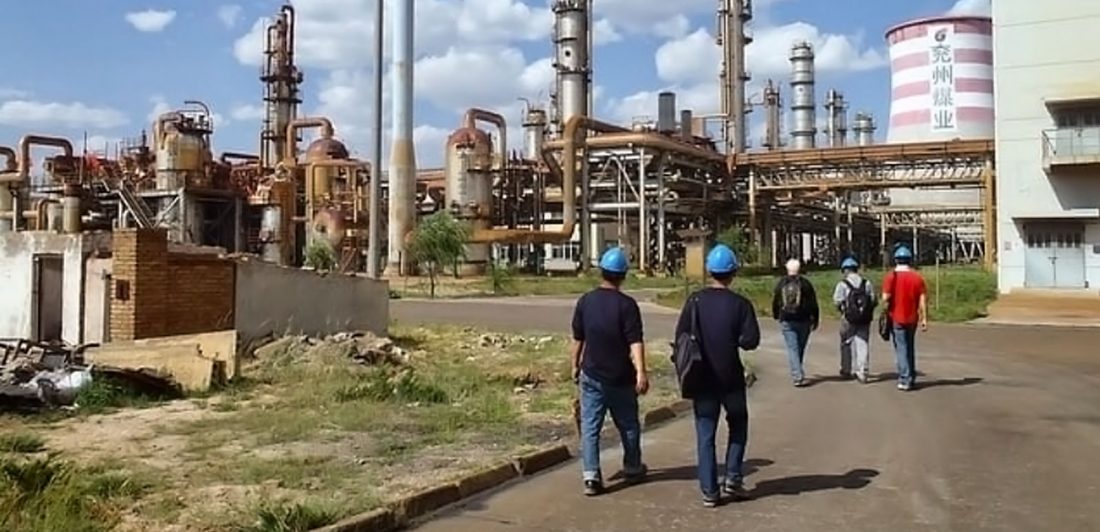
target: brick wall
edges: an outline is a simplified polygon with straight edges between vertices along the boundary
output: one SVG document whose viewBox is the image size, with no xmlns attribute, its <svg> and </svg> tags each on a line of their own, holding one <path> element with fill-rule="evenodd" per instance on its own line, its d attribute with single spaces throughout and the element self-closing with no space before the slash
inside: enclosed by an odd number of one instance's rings
<svg viewBox="0 0 1100 532">
<path fill-rule="evenodd" d="M 113 239 L 113 287 L 111 297 L 111 339 L 117 341 L 233 329 L 234 307 L 235 263 L 209 255 L 169 253 L 167 249 L 167 233 L 163 230 L 130 229 L 115 231 Z"/>
</svg>

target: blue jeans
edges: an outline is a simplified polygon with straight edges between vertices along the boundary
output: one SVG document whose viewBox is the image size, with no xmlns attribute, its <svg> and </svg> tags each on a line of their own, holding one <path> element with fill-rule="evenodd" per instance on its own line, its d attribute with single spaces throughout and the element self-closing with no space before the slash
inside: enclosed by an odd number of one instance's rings
<svg viewBox="0 0 1100 532">
<path fill-rule="evenodd" d="M 725 466 L 727 483 L 741 481 L 743 464 L 748 433 L 748 416 L 746 392 L 742 390 L 730 394 L 720 399 L 714 398 L 697 398 L 693 401 L 697 444 L 698 476 L 701 490 L 704 496 L 709 498 L 718 496 L 719 492 L 716 452 L 716 435 L 721 408 L 725 409 L 729 440 L 726 447 Z"/>
<path fill-rule="evenodd" d="M 638 473 L 642 469 L 638 396 L 633 386 L 611 386 L 590 377 L 583 372 L 580 377 L 581 433 L 581 449 L 584 480 L 602 480 L 600 468 L 600 435 L 605 417 L 609 409 L 614 423 L 619 432 L 624 452 L 623 463 L 624 473 L 628 475 Z"/>
<path fill-rule="evenodd" d="M 811 323 L 807 321 L 803 322 L 780 321 L 781 331 L 786 344 L 791 377 L 793 381 L 798 382 L 804 378 L 803 363 L 806 349 L 811 329 Z"/>
<path fill-rule="evenodd" d="M 892 339 L 897 362 L 898 380 L 899 384 L 911 385 L 915 382 L 917 373 L 915 353 L 915 341 L 917 325 L 901 325 L 895 324 L 894 326 Z"/>
</svg>

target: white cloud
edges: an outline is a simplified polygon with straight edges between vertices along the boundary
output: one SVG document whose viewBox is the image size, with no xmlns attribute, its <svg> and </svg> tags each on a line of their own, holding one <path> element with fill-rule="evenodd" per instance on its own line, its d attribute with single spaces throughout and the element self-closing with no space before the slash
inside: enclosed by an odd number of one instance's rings
<svg viewBox="0 0 1100 532">
<path fill-rule="evenodd" d="M 231 29 L 235 27 L 241 20 L 243 12 L 243 8 L 239 5 L 233 4 L 219 6 L 216 13 L 217 17 L 226 28 Z"/>
<path fill-rule="evenodd" d="M 171 111 L 175 108 L 170 105 L 164 97 L 159 95 L 156 95 L 149 98 L 150 102 L 153 106 L 149 113 L 146 116 L 146 120 L 151 123 L 156 121 L 160 115 Z"/>
<path fill-rule="evenodd" d="M 265 110 L 263 106 L 251 104 L 246 104 L 242 105 L 238 105 L 231 110 L 230 115 L 234 120 L 241 121 L 256 121 L 262 119 L 265 115 Z"/>
<path fill-rule="evenodd" d="M 128 118 L 123 112 L 109 107 L 95 107 L 79 102 L 62 103 L 58 102 L 46 102 L 27 100 L 9 100 L 0 104 L 0 124 L 21 127 L 64 127 L 73 129 L 86 128 L 108 129 L 128 124 Z"/>
<path fill-rule="evenodd" d="M 621 41 L 623 39 L 609 19 L 600 19 L 595 23 L 593 36 L 595 45 L 598 46 Z"/>
<path fill-rule="evenodd" d="M 660 37 L 671 38 L 677 38 L 686 35 L 690 29 L 691 25 L 690 20 L 681 13 L 664 21 L 659 22 L 654 25 L 654 33 Z"/>
<path fill-rule="evenodd" d="M 619 27 L 631 33 L 660 33 L 658 28 L 667 28 L 669 21 L 676 18 L 712 12 L 717 4 L 714 0 L 600 0 L 594 3 L 596 14 L 611 20 Z"/>
<path fill-rule="evenodd" d="M 515 48 L 493 49 L 459 49 L 453 48 L 443 55 L 426 57 L 416 63 L 415 89 L 421 97 L 444 109 L 459 109 L 472 106 L 483 107 L 494 107 L 509 104 L 519 97 L 534 96 L 548 89 L 553 82 L 552 62 L 548 57 L 528 64 L 521 51 Z"/>
<path fill-rule="evenodd" d="M 151 9 L 139 12 L 131 12 L 126 14 L 125 18 L 137 31 L 153 33 L 163 31 L 175 18 L 177 13 L 173 10 L 167 10 L 163 11 Z"/>
<path fill-rule="evenodd" d="M 958 0 L 948 12 L 951 15 L 968 15 L 991 16 L 992 10 L 991 0 Z"/>
<path fill-rule="evenodd" d="M 8 87 L 0 87 L 0 100 L 7 99 L 12 99 L 27 98 L 31 95 L 26 91 Z"/>
</svg>

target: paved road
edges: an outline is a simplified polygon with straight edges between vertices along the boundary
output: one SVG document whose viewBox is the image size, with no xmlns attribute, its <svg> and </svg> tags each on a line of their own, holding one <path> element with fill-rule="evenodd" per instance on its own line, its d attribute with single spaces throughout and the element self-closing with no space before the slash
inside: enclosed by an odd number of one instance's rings
<svg viewBox="0 0 1100 532">
<path fill-rule="evenodd" d="M 824 379 L 803 390 L 789 385 L 779 337 L 774 327 L 766 323 L 765 343 L 755 357 L 763 380 L 752 390 L 749 460 L 756 499 L 714 510 L 701 509 L 694 474 L 694 437 L 690 420 L 680 420 L 644 435 L 646 461 L 654 471 L 651 481 L 594 499 L 581 497 L 578 466 L 573 463 L 451 509 L 419 528 L 425 532 L 460 531 L 697 531 L 734 529 L 741 531 L 842 530 L 849 531 L 1100 531 L 1100 330 L 981 326 L 938 326 L 918 339 L 918 364 L 924 376 L 921 390 L 906 394 L 896 391 L 890 378 L 868 385 Z M 393 313 L 401 322 L 450 322 L 502 329 L 563 331 L 569 319 L 570 301 L 550 298 L 429 303 L 410 301 L 395 302 Z M 836 371 L 835 328 L 827 323 L 811 341 L 808 363 L 810 375 L 832 376 Z M 648 305 L 644 310 L 650 336 L 668 336 L 676 314 Z M 873 371 L 888 372 L 894 368 L 887 344 L 877 341 L 872 345 Z M 605 451 L 606 472 L 618 471 L 618 452 Z"/>
</svg>

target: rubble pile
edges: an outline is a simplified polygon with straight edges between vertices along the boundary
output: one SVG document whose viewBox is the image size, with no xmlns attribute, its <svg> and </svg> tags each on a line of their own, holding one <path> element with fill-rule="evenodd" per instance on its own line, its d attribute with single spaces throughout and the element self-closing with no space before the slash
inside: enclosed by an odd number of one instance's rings
<svg viewBox="0 0 1100 532">
<path fill-rule="evenodd" d="M 368 366 L 389 365 L 397 366 L 406 364 L 410 361 L 412 353 L 397 345 L 389 338 L 376 336 L 368 332 L 344 332 L 321 338 L 311 337 L 303 335 L 282 337 L 258 348 L 254 352 L 255 357 L 260 361 L 278 364 L 289 364 L 306 362 L 332 356 L 347 358 L 359 364 Z"/>
</svg>

